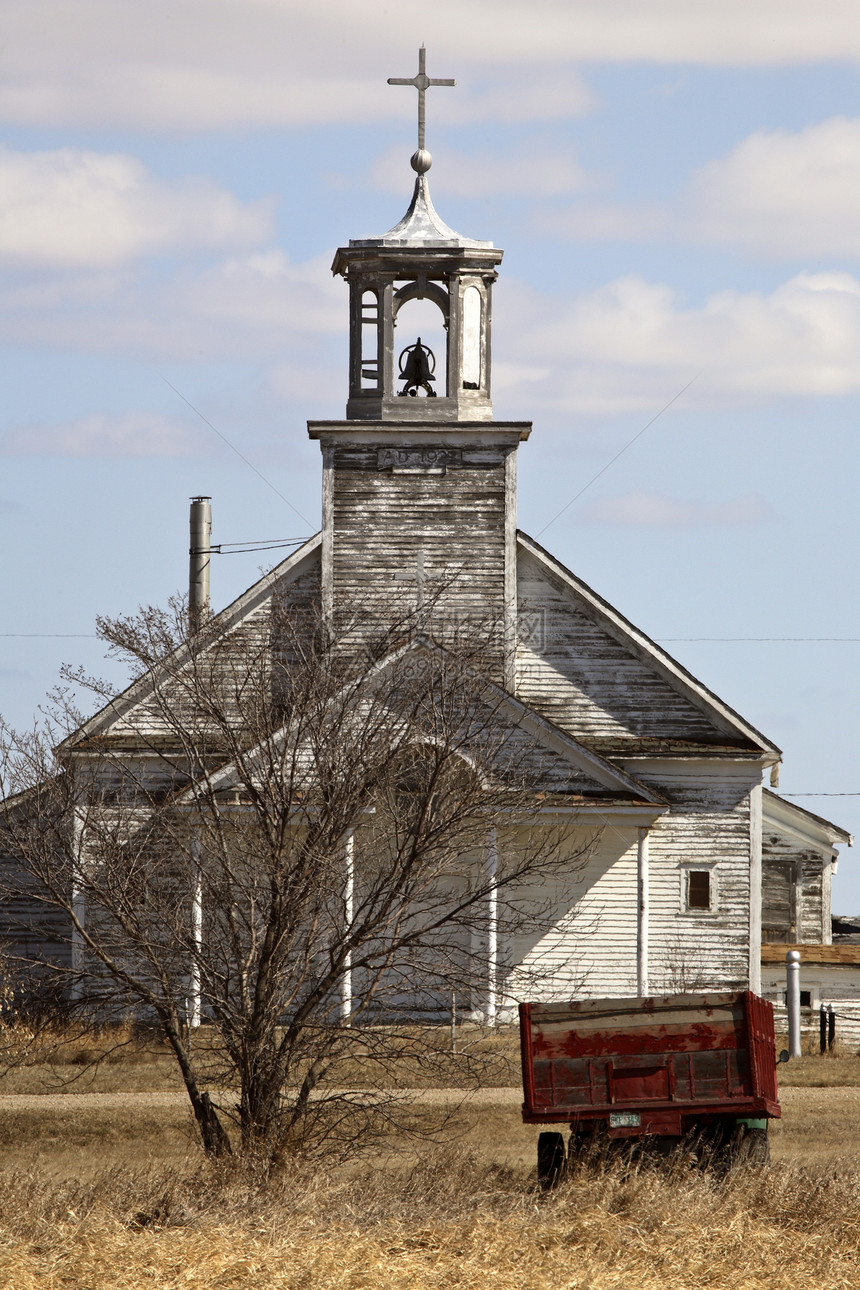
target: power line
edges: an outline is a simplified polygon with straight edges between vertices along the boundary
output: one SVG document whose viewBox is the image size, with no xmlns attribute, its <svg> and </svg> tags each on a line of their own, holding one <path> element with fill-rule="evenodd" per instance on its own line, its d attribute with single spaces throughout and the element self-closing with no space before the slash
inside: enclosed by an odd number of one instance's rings
<svg viewBox="0 0 860 1290">
<path fill-rule="evenodd" d="M 581 497 L 588 488 L 644 434 L 646 430 L 686 392 L 698 377 L 698 373 L 644 426 L 633 437 L 627 444 L 609 460 L 552 519 L 536 534 L 537 539 L 571 506 Z"/>
<path fill-rule="evenodd" d="M 219 430 L 213 424 L 201 411 L 197 408 L 166 378 L 161 376 L 165 382 L 201 419 L 260 479 L 306 523 L 311 525 L 311 521 L 298 510 L 262 473 L 234 444 Z"/>
<path fill-rule="evenodd" d="M 789 797 L 860 797 L 860 792 L 815 792 L 803 793 L 793 792 L 795 793 L 780 792 L 780 796 Z"/>
<path fill-rule="evenodd" d="M 803 643 L 860 643 L 860 638 L 810 637 L 736 637 L 726 638 L 704 637 L 696 638 L 656 638 L 661 643 L 706 643 L 710 642 L 721 643 L 752 643 L 756 642 L 773 643 L 786 643 L 790 642 Z"/>
</svg>

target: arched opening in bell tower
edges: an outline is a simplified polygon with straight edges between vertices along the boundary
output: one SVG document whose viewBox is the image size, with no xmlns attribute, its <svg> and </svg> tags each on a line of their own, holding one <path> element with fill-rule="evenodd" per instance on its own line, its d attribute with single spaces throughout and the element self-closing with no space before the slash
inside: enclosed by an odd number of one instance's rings
<svg viewBox="0 0 860 1290">
<path fill-rule="evenodd" d="M 417 285 L 411 282 L 395 294 L 394 339 L 394 372 L 397 394 L 418 397 L 445 397 L 447 393 L 447 293 L 435 283 L 426 284 L 423 295 L 419 298 Z M 428 376 L 426 386 L 416 386 L 413 379 Z M 419 341 L 423 351 L 429 351 L 430 356 L 416 354 L 415 347 Z"/>
<path fill-rule="evenodd" d="M 361 294 L 360 343 L 360 380 L 362 389 L 376 390 L 381 388 L 379 355 L 380 345 L 380 304 L 378 291 L 369 288 Z"/>
</svg>

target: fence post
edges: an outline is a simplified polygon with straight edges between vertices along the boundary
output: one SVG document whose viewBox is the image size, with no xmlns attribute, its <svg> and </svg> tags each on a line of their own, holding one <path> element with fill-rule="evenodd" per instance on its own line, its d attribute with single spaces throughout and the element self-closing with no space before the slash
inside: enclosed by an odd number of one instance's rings
<svg viewBox="0 0 860 1290">
<path fill-rule="evenodd" d="M 836 1015 L 832 1005 L 828 1005 L 828 1051 L 834 1048 L 836 1032 Z"/>
</svg>

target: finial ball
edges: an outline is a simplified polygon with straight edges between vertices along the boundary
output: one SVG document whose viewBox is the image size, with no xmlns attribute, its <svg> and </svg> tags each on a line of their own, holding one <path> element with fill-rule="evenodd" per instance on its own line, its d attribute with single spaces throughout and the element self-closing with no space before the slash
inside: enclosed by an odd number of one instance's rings
<svg viewBox="0 0 860 1290">
<path fill-rule="evenodd" d="M 419 174 L 424 174 L 431 168 L 432 162 L 432 157 L 429 151 L 423 148 L 420 148 L 411 156 L 410 163 L 414 171 Z"/>
</svg>

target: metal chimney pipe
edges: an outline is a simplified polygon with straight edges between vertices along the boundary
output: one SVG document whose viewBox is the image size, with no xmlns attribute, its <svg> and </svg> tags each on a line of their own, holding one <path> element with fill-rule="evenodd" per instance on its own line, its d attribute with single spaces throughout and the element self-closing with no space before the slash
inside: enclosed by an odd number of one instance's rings
<svg viewBox="0 0 860 1290">
<path fill-rule="evenodd" d="M 793 949 L 786 954 L 786 974 L 787 980 L 786 999 L 788 1019 L 789 1047 L 790 1057 L 798 1057 L 802 1056 L 801 1039 L 800 969 L 801 953 Z"/>
<path fill-rule="evenodd" d="M 192 635 L 199 631 L 208 618 L 210 610 L 210 573 L 212 521 L 210 499 L 207 495 L 191 498 L 190 517 L 189 577 L 189 631 Z"/>
</svg>

